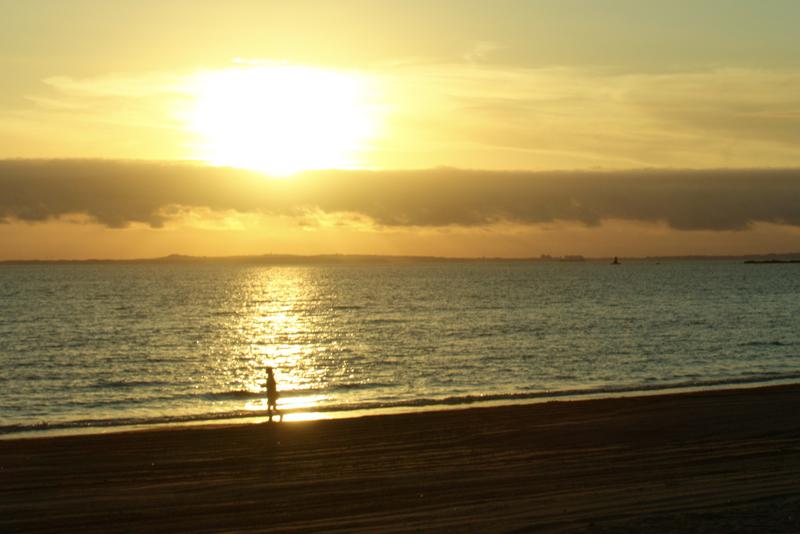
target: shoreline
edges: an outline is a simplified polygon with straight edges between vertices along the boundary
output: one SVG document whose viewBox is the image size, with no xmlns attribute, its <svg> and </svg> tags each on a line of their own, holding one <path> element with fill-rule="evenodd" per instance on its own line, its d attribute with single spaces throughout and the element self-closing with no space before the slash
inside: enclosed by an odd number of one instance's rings
<svg viewBox="0 0 800 534">
<path fill-rule="evenodd" d="M 232 530 L 501 531 L 535 529 L 545 531 L 795 531 L 800 529 L 800 392 L 800 384 L 671 394 L 469 408 L 292 423 L 192 426 L 86 435 L 0 441 L 0 530 L 79 529 L 89 532 L 113 530 L 200 531 Z"/>
<path fill-rule="evenodd" d="M 359 407 L 322 406 L 311 409 L 298 408 L 284 411 L 287 422 L 358 418 L 363 417 L 496 407 L 590 400 L 645 397 L 677 394 L 761 388 L 800 385 L 800 376 L 793 374 L 785 377 L 747 379 L 691 384 L 656 385 L 645 389 L 640 388 L 610 387 L 605 389 L 565 390 L 548 390 L 542 392 L 474 395 L 460 398 L 424 399 L 420 401 L 399 402 L 393 405 L 386 405 Z M 31 439 L 81 435 L 106 434 L 144 430 L 161 430 L 170 428 L 259 424 L 265 422 L 268 417 L 259 410 L 227 412 L 159 418 L 102 419 L 90 421 L 69 421 L 64 423 L 19 425 L 19 429 L 7 430 L 0 429 L 0 441 L 19 439 Z"/>
</svg>

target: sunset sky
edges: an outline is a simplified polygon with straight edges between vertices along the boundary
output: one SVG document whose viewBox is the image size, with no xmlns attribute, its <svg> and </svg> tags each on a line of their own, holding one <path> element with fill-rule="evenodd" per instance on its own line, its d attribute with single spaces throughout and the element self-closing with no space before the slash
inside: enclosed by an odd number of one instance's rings
<svg viewBox="0 0 800 534">
<path fill-rule="evenodd" d="M 0 0 L 0 259 L 138 258 L 171 254 L 216 255 L 279 253 L 314 254 L 333 253 L 520 257 L 554 255 L 621 256 L 800 252 L 800 3 L 794 0 L 679 0 L 377 1 L 176 1 Z"/>
</svg>

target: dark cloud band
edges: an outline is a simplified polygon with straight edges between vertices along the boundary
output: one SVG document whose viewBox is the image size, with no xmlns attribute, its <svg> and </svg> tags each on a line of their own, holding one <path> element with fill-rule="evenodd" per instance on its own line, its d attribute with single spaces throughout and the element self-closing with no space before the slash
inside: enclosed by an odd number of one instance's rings
<svg viewBox="0 0 800 534">
<path fill-rule="evenodd" d="M 76 213 L 85 214 L 108 227 L 123 227 L 132 222 L 142 222 L 158 228 L 167 221 L 170 206 L 179 206 L 298 216 L 317 209 L 329 213 L 358 213 L 386 226 L 480 226 L 500 221 L 536 224 L 562 220 L 596 225 L 607 219 L 656 222 L 662 221 L 679 230 L 740 230 L 757 221 L 800 226 L 800 169 L 573 171 L 547 172 L 513 172 L 440 169 L 413 171 L 315 171 L 284 180 L 273 180 L 253 172 L 234 169 L 206 167 L 192 164 L 101 160 L 1 160 L 0 165 L 0 220 L 45 221 Z"/>
</svg>

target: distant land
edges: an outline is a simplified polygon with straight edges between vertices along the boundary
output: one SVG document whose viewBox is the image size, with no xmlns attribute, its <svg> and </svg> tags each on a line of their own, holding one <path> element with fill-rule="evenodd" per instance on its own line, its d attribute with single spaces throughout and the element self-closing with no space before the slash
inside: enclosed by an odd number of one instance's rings
<svg viewBox="0 0 800 534">
<path fill-rule="evenodd" d="M 0 265 L 17 264 L 185 264 L 189 263 L 208 264 L 292 265 L 321 264 L 341 263 L 346 264 L 375 264 L 428 262 L 432 263 L 459 262 L 611 262 L 614 257 L 586 257 L 578 255 L 560 256 L 541 255 L 537 257 L 515 258 L 491 257 L 448 257 L 426 256 L 362 255 L 333 254 L 323 255 L 300 255 L 278 254 L 224 256 L 193 256 L 174 254 L 163 257 L 134 259 L 103 259 L 57 260 L 48 259 L 8 260 L 0 261 Z M 800 252 L 728 256 L 699 255 L 675 256 L 618 257 L 620 264 L 631 261 L 644 262 L 677 261 L 740 261 L 753 264 L 767 264 L 800 263 Z"/>
</svg>

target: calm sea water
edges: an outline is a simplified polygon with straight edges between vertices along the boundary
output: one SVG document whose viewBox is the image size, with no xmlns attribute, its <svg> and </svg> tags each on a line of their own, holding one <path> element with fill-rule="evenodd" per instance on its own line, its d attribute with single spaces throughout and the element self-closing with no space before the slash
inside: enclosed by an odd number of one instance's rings
<svg viewBox="0 0 800 534">
<path fill-rule="evenodd" d="M 39 428 L 79 428 L 259 415 L 265 407 L 264 365 L 275 366 L 284 410 L 337 412 L 403 406 L 412 408 L 607 392 L 632 392 L 675 387 L 703 387 L 777 380 L 800 381 L 800 265 L 753 265 L 718 261 L 704 262 L 558 263 L 486 262 L 292 266 L 104 264 L 0 265 L 0 433 L 8 434 Z"/>
</svg>

